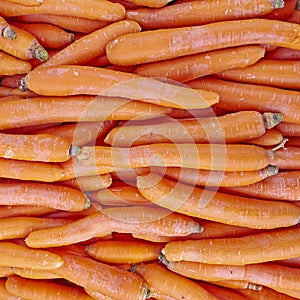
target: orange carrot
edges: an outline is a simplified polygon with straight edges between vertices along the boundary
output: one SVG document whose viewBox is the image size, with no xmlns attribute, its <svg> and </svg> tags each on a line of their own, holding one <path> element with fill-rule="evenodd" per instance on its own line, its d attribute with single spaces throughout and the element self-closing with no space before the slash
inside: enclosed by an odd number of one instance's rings
<svg viewBox="0 0 300 300">
<path fill-rule="evenodd" d="M 277 129 L 286 137 L 296 137 L 300 136 L 300 124 L 296 124 L 284 122 L 282 122 L 276 126 L 276 130 Z"/>
<path fill-rule="evenodd" d="M 4 38 L 13 40 L 14 39 L 18 36 L 17 35 L 13 28 L 7 23 L 6 19 L 0 16 L 0 38 L 4 37 Z"/>
<path fill-rule="evenodd" d="M 151 296 L 158 299 L 194 299 L 216 300 L 219 299 L 208 292 L 196 283 L 191 280 L 180 275 L 172 272 L 167 269 L 163 266 L 157 263 L 143 264 L 145 263 L 136 265 L 132 268 L 134 272 L 141 276 L 146 282 L 151 292 Z"/>
<path fill-rule="evenodd" d="M 1 240 L 0 245 L 1 253 L 0 262 L 0 266 L 9 267 L 16 267 L 37 269 L 44 270 L 52 270 L 60 267 L 64 262 L 62 258 L 58 255 L 44 250 L 34 249 L 30 249 L 24 246 L 18 245 L 14 243 L 10 242 L 2 242 Z"/>
<path fill-rule="evenodd" d="M 143 7 L 131 10 L 127 10 L 126 14 L 126 18 L 135 20 L 139 22 L 143 29 L 155 29 L 177 27 L 193 26 L 221 21 L 251 18 L 261 16 L 273 11 L 273 9 L 283 7 L 283 1 L 266 1 L 262 0 L 252 1 L 240 1 L 238 0 L 226 1 L 213 2 L 207 1 L 186 1 L 177 4 L 178 1 L 173 5 L 157 9 L 145 8 Z"/>
<path fill-rule="evenodd" d="M 279 170 L 300 170 L 300 159 L 299 161 L 300 155 L 300 148 L 298 147 L 290 147 L 283 149 L 278 149 L 280 150 L 276 151 L 276 156 L 273 162 L 277 167 L 278 165 Z"/>
<path fill-rule="evenodd" d="M 28 89 L 41 95 L 52 96 L 66 96 L 83 94 L 88 95 L 96 95 L 122 97 L 171 107 L 191 109 L 202 108 L 206 108 L 218 102 L 218 94 L 198 89 L 194 90 L 189 88 L 171 84 L 129 73 L 94 67 L 73 65 L 62 65 L 60 66 L 45 67 L 36 69 L 27 74 L 22 83 L 20 88 L 24 90 Z M 47 82 L 52 81 L 51 87 Z M 43 81 L 39 80 L 43 77 Z"/>
<path fill-rule="evenodd" d="M 133 72 L 140 75 L 151 77 L 167 78 L 175 81 L 184 82 L 200 77 L 217 73 L 233 68 L 242 68 L 255 63 L 264 56 L 265 51 L 263 47 L 256 45 L 246 45 L 244 46 L 215 50 L 202 53 L 175 58 L 163 61 L 141 64 L 134 68 Z M 198 3 L 203 3 L 200 1 L 194 1 Z"/>
<path fill-rule="evenodd" d="M 91 289 L 87 288 L 85 288 L 86 293 L 92 297 L 92 299 L 99 300 L 113 300 L 113 298 L 102 293 L 98 291 L 95 291 Z"/>
<path fill-rule="evenodd" d="M 23 74 L 28 72 L 31 70 L 31 66 L 28 62 L 7 54 L 3 52 L 0 52 L 1 65 L 0 68 L 0 75 L 10 76 L 12 75 L 19 74 Z M 3 85 L 3 80 L 1 80 L 1 85 Z"/>
<path fill-rule="evenodd" d="M 8 292 L 5 287 L 5 283 L 7 279 L 1 278 L 0 279 L 0 299 L 3 300 L 19 300 L 19 297 L 13 295 Z"/>
<path fill-rule="evenodd" d="M 45 183 L 28 183 L 22 182 L 17 185 L 13 183 L 0 183 L 0 188 L 1 192 L 0 203 L 2 205 L 27 205 L 48 207 L 58 209 L 72 211 L 82 211 L 90 206 L 90 202 L 84 194 L 77 190 L 66 187 L 61 186 L 57 186 Z"/>
<path fill-rule="evenodd" d="M 3 0 L 1 4 L 0 13 L 2 15 L 5 17 L 12 16 L 17 16 L 31 14 L 50 14 L 68 16 L 79 17 L 102 21 L 117 21 L 123 19 L 125 16 L 125 10 L 123 6 L 119 4 L 104 0 L 101 0 L 101 2 L 94 0 L 90 0 L 88 7 L 81 0 L 74 0 L 66 2 L 63 0 L 50 0 L 44 1 L 41 5 L 33 7 L 10 3 L 9 1 Z"/>
<path fill-rule="evenodd" d="M 50 280 L 37 280 L 25 278 L 15 275 L 11 275 L 13 276 L 9 276 L 5 284 L 5 286 L 8 292 L 23 299 L 28 299 L 53 300 L 60 299 L 65 300 L 70 299 L 87 300 L 91 300 L 92 298 L 86 294 L 84 290 L 80 288 L 68 286 L 57 283 Z"/>
<path fill-rule="evenodd" d="M 247 281 L 239 280 L 219 280 L 210 282 L 218 286 L 225 287 L 233 289 L 248 289 L 258 291 L 263 289 L 263 286 L 251 283 Z"/>
<path fill-rule="evenodd" d="M 148 261 L 152 261 L 157 259 L 159 254 L 163 247 L 163 245 L 159 244 L 149 243 L 137 241 L 114 241 L 100 241 L 86 246 L 86 252 L 93 258 L 100 261 L 108 263 L 138 263 Z"/>
<path fill-rule="evenodd" d="M 24 278 L 35 279 L 56 279 L 60 277 L 47 270 L 40 270 L 25 268 L 19 268 L 13 267 L 12 269 L 15 275 L 18 275 Z"/>
<path fill-rule="evenodd" d="M 180 213 L 223 223 L 252 228 L 257 229 L 268 229 L 281 227 L 285 227 L 297 224 L 299 220 L 299 207 L 283 202 L 274 202 L 229 195 L 223 193 L 211 191 L 204 189 L 192 187 L 164 179 L 157 175 L 153 174 L 145 176 L 141 176 L 137 178 L 137 186 L 143 196 L 153 202 L 159 205 Z"/>
<path fill-rule="evenodd" d="M 266 130 L 266 132 L 261 136 L 253 139 L 249 139 L 248 141 L 245 142 L 247 143 L 260 146 L 274 146 L 279 145 L 282 141 L 283 143 L 284 138 L 281 132 L 278 130 L 274 128 Z"/>
<path fill-rule="evenodd" d="M 266 52 L 265 58 L 270 59 L 289 60 L 300 60 L 300 50 L 291 49 L 283 47 L 280 47 L 276 49 L 267 53 Z"/>
<path fill-rule="evenodd" d="M 222 108 L 232 111 L 249 110 L 256 110 L 262 112 L 278 112 L 282 113 L 285 122 L 298 123 L 300 122 L 299 114 L 300 108 L 300 95 L 299 91 L 294 91 L 272 87 L 252 84 L 230 82 L 219 79 L 211 78 L 201 78 L 189 82 L 189 86 L 196 88 L 203 88 L 214 91 L 220 95 L 220 100 L 217 105 Z M 247 101 L 243 100 L 247 99 Z"/>
<path fill-rule="evenodd" d="M 174 58 L 180 56 L 190 55 L 217 49 L 248 44 L 268 43 L 294 49 L 300 49 L 300 43 L 297 43 L 300 32 L 300 25 L 281 21 L 262 19 L 246 19 L 211 23 L 206 25 L 166 29 L 161 29 L 137 33 L 125 34 L 107 44 L 107 57 L 112 64 L 121 65 L 131 65 Z M 134 51 L 127 51 L 134 45 Z M 211 35 L 218 38 L 211 39 Z M 201 35 L 202 39 L 196 39 Z M 182 43 L 177 42 L 182 40 Z"/>
<path fill-rule="evenodd" d="M 43 2 L 43 0 L 8 0 L 8 2 L 9 2 L 21 5 L 28 6 L 38 6 L 42 4 Z"/>
<path fill-rule="evenodd" d="M 43 216 L 53 212 L 56 211 L 55 209 L 42 207 L 35 206 L 17 205 L 13 206 L 5 205 L 1 205 L 0 208 L 0 217 L 3 218 L 15 217 L 28 216 L 35 216 L 33 217 Z"/>
</svg>

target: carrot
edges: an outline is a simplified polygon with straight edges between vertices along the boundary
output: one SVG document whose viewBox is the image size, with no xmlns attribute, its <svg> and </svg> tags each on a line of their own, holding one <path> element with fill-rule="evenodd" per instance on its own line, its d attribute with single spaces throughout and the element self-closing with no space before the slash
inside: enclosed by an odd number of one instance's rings
<svg viewBox="0 0 300 300">
<path fill-rule="evenodd" d="M 43 2 L 43 0 L 8 0 L 8 2 L 9 2 L 21 5 L 28 6 L 38 6 L 42 4 Z"/>
<path fill-rule="evenodd" d="M 280 47 L 270 52 L 266 53 L 265 58 L 270 59 L 289 60 L 300 60 L 300 50 L 291 49 L 283 47 Z"/>
<path fill-rule="evenodd" d="M 5 37 L 3 38 L 9 39 L 11 40 L 16 39 L 17 35 L 13 28 L 7 23 L 6 19 L 0 16 L 0 38 Z"/>
<path fill-rule="evenodd" d="M 273 162 L 277 167 L 278 165 L 279 170 L 300 170 L 300 163 L 299 159 L 300 149 L 299 147 L 289 147 L 285 149 L 280 149 L 276 152 L 276 156 Z"/>
<path fill-rule="evenodd" d="M 128 21 L 124 20 L 110 24 L 91 33 L 83 36 L 67 47 L 58 52 L 54 55 L 46 62 L 39 67 L 62 65 L 79 64 L 84 64 L 94 58 L 101 55 L 105 55 L 105 48 L 107 43 L 118 36 L 126 33 L 137 32 L 141 30 L 140 26 L 137 22 L 129 20 Z"/>
<path fill-rule="evenodd" d="M 76 158 L 84 165 L 89 166 L 97 166 L 104 165 L 117 168 L 134 168 L 158 166 L 173 167 L 179 167 L 209 170 L 234 171 L 251 171 L 264 168 L 272 162 L 275 152 L 271 150 L 266 150 L 258 146 L 251 145 L 233 144 L 224 145 L 220 144 L 186 144 L 158 143 L 156 144 L 144 145 L 127 148 L 102 146 L 83 146 L 80 153 Z"/>
<path fill-rule="evenodd" d="M 58 209 L 72 211 L 82 211 L 90 206 L 90 202 L 86 196 L 79 191 L 67 187 L 57 186 L 53 185 L 49 183 L 28 183 L 22 182 L 17 185 L 13 183 L 0 183 L 0 205 L 27 205 L 48 207 Z"/>
<path fill-rule="evenodd" d="M 87 288 L 83 289 L 85 290 L 87 294 L 91 296 L 93 299 L 100 300 L 113 300 L 113 298 L 97 291 L 92 290 L 92 289 Z"/>
<path fill-rule="evenodd" d="M 235 113 L 223 115 L 219 117 L 195 118 L 176 120 L 170 120 L 149 126 L 131 126 L 129 121 L 125 126 L 113 128 L 105 138 L 105 143 L 115 146 L 124 147 L 156 143 L 167 143 L 170 141 L 174 143 L 238 143 L 260 137 L 266 133 L 266 129 L 276 126 L 283 118 L 280 114 L 269 113 L 261 114 L 255 111 L 241 111 Z M 231 126 L 234 122 L 235 126 Z"/>
<path fill-rule="evenodd" d="M 57 26 L 49 24 L 39 23 L 34 23 L 30 24 L 28 23 L 14 22 L 10 22 L 11 25 L 15 26 L 24 30 L 30 33 L 35 36 L 38 41 L 43 47 L 48 48 L 62 48 L 74 42 L 74 34 L 66 31 Z"/>
<path fill-rule="evenodd" d="M 8 292 L 23 299 L 29 299 L 52 300 L 60 299 L 65 300 L 70 299 L 91 300 L 92 298 L 86 294 L 82 288 L 68 286 L 56 283 L 50 280 L 37 280 L 25 278 L 16 275 L 12 275 L 6 280 L 5 286 Z"/>
<path fill-rule="evenodd" d="M 249 110 L 256 110 L 260 112 L 278 112 L 282 113 L 284 122 L 299 123 L 300 95 L 299 91 L 294 91 L 272 87 L 251 84 L 231 82 L 213 78 L 202 78 L 191 81 L 188 85 L 194 88 L 203 88 L 214 91 L 220 95 L 220 100 L 217 105 L 222 108 L 232 111 Z M 247 101 L 243 100 L 247 99 Z"/>
<path fill-rule="evenodd" d="M 284 3 L 285 4 L 281 7 L 275 8 L 274 10 L 267 14 L 262 17 L 269 19 L 282 20 L 287 20 L 293 13 L 294 12 L 297 0 L 285 0 Z"/>
<path fill-rule="evenodd" d="M 217 73 L 218 77 L 227 80 L 247 83 L 264 85 L 271 86 L 288 89 L 294 89 L 299 90 L 299 85 L 298 83 L 300 79 L 300 62 L 295 61 L 291 60 L 278 60 L 262 59 L 252 65 L 242 68 L 237 68 L 229 70 L 226 70 L 218 74 Z"/>
<path fill-rule="evenodd" d="M 37 95 L 31 91 L 20 91 L 20 89 L 18 88 L 10 88 L 2 86 L 0 86 L 0 95 L 1 97 L 12 96 L 21 96 L 23 98 L 27 98 L 34 97 Z"/>
<path fill-rule="evenodd" d="M 41 5 L 34 7 L 25 6 L 17 4 L 14 4 L 8 1 L 4 0 L 1 2 L 0 14 L 4 16 L 4 17 L 25 15 L 32 14 L 48 14 L 68 16 L 85 18 L 94 20 L 105 21 L 117 21 L 123 19 L 125 16 L 125 10 L 123 6 L 119 4 L 108 1 L 102 0 L 101 2 L 94 0 L 90 0 L 88 6 L 80 0 L 74 0 L 66 2 L 62 0 L 50 0 L 44 1 Z"/>
<path fill-rule="evenodd" d="M 299 207 L 283 202 L 277 202 L 265 201 L 242 197 L 191 187 L 165 179 L 161 179 L 158 175 L 152 174 L 145 176 L 141 176 L 137 178 L 137 186 L 143 196 L 156 204 L 180 213 L 196 217 L 228 224 L 247 227 L 257 229 L 268 229 L 281 227 L 285 227 L 297 224 L 299 220 Z"/>
<path fill-rule="evenodd" d="M 18 275 L 24 278 L 35 279 L 56 279 L 59 277 L 47 270 L 40 270 L 25 268 L 19 268 L 13 267 L 12 269 L 15 275 Z"/>
<path fill-rule="evenodd" d="M 12 101 L 22 99 L 23 97 L 16 95 L 12 95 L 8 96 L 0 97 L 1 101 L 1 102 L 8 101 Z"/>
<path fill-rule="evenodd" d="M 129 2 L 133 2 L 133 3 L 138 5 L 151 7 L 158 8 L 163 7 L 173 0 L 128 0 Z"/>
<path fill-rule="evenodd" d="M 223 48 L 249 44 L 270 43 L 279 46 L 295 49 L 300 49 L 300 44 L 297 43 L 300 30 L 300 25 L 281 21 L 262 19 L 246 19 L 220 22 L 216 22 L 204 25 L 166 29 L 161 29 L 136 33 L 126 34 L 108 43 L 106 50 L 108 59 L 112 64 L 121 65 L 131 65 L 163 60 Z M 128 51 L 132 46 L 134 44 L 134 51 Z M 218 37 L 211 40 L 211 36 Z M 196 39 L 201 35 L 202 39 Z M 181 45 L 177 41 L 182 41 Z"/>
<path fill-rule="evenodd" d="M 106 56 L 107 55 L 100 55 L 102 56 L 98 56 L 92 59 L 85 63 L 85 65 L 90 66 L 96 67 L 100 67 L 109 65 L 109 62 Z"/>
<path fill-rule="evenodd" d="M 247 281 L 239 280 L 219 280 L 210 282 L 218 286 L 225 287 L 233 289 L 248 289 L 252 290 L 259 291 L 263 289 L 263 286 L 251 283 Z"/>
<path fill-rule="evenodd" d="M 138 263 L 148 261 L 152 261 L 157 259 L 159 254 L 163 247 L 161 244 L 156 244 L 144 242 L 136 241 L 116 241 L 100 241 L 86 246 L 86 252 L 93 258 L 100 261 L 108 263 L 120 263 L 118 264 L 127 263 Z"/>
<path fill-rule="evenodd" d="M 19 300 L 19 297 L 17 297 L 11 294 L 7 291 L 5 287 L 5 283 L 7 279 L 1 278 L 0 279 L 0 299 L 3 300 Z"/>
<path fill-rule="evenodd" d="M 208 292 L 196 283 L 191 280 L 180 275 L 172 272 L 167 269 L 163 266 L 157 263 L 145 264 L 143 263 L 133 266 L 133 271 L 142 277 L 146 282 L 151 292 L 151 296 L 155 298 L 162 299 L 195 299 L 216 300 L 219 299 L 212 294 Z"/>
<path fill-rule="evenodd" d="M 0 52 L 0 58 L 2 62 L 0 68 L 0 75 L 9 76 L 17 74 L 23 74 L 28 72 L 31 70 L 31 66 L 28 62 L 7 54 L 3 52 Z M 3 80 L 1 80 L 1 85 L 3 85 Z"/>
<path fill-rule="evenodd" d="M 45 67 L 36 69 L 27 74 L 22 83 L 20 88 L 24 90 L 28 89 L 41 95 L 50 96 L 66 96 L 83 94 L 88 95 L 95 95 L 124 97 L 145 102 L 148 102 L 165 106 L 190 109 L 201 108 L 206 108 L 218 102 L 218 95 L 204 90 L 196 90 L 176 85 L 166 83 L 153 79 L 129 73 L 100 68 L 86 66 L 68 65 L 63 65 L 59 66 Z M 51 87 L 47 82 L 52 81 Z M 43 77 L 43 81 L 39 80 Z"/>
<path fill-rule="evenodd" d="M 64 263 L 63 259 L 59 255 L 52 253 L 48 251 L 36 249 L 30 249 L 24 246 L 18 245 L 14 243 L 10 242 L 5 242 L 1 241 L 0 244 L 1 253 L 0 262 L 0 266 L 9 267 L 16 267 L 37 269 L 44 270 L 50 270 L 58 268 Z"/>
<path fill-rule="evenodd" d="M 0 38 L 0 49 L 5 52 L 20 59 L 24 60 L 28 60 L 32 58 L 36 58 L 42 61 L 48 60 L 48 54 L 46 50 L 42 47 L 34 36 L 26 31 L 14 26 L 12 26 L 18 37 L 18 38 L 13 40 L 3 39 Z"/>
<path fill-rule="evenodd" d="M 260 146 L 275 146 L 283 142 L 284 138 L 281 132 L 278 130 L 274 128 L 266 130 L 266 131 L 263 135 L 257 138 L 251 139 L 245 142 L 247 143 Z"/>
<path fill-rule="evenodd" d="M 54 273 L 66 279 L 71 282 L 89 289 L 102 293 L 111 297 L 114 299 L 143 300 L 147 298 L 147 287 L 143 280 L 137 275 L 103 263 L 97 262 L 88 258 L 78 256 L 59 252 L 65 262 L 62 266 L 54 271 Z"/>
<path fill-rule="evenodd" d="M 281 172 L 271 177 L 267 178 L 262 181 L 242 187 L 225 188 L 225 192 L 232 193 L 249 197 L 256 197 L 264 199 L 295 201 L 300 200 L 300 188 L 299 190 L 300 183 L 299 179 L 300 171 L 284 171 L 286 172 Z"/>
<path fill-rule="evenodd" d="M 273 11 L 274 8 L 284 7 L 283 1 L 266 1 L 260 0 L 249 2 L 251 1 L 239 1 L 234 0 L 230 1 L 220 1 L 216 3 L 213 3 L 209 1 L 187 1 L 162 8 L 157 9 L 145 8 L 144 7 L 126 11 L 126 18 L 135 20 L 139 22 L 143 29 L 156 29 L 178 27 L 193 26 L 221 21 L 251 18 L 261 16 Z"/>
<path fill-rule="evenodd" d="M 276 126 L 276 130 L 277 129 L 286 137 L 296 137 L 300 136 L 300 124 L 296 124 L 284 122 L 282 122 Z"/>
<path fill-rule="evenodd" d="M 17 205 L 13 206 L 5 205 L 1 205 L 0 208 L 0 218 L 18 217 L 25 216 L 36 216 L 34 217 L 42 216 L 46 215 L 55 211 L 57 211 L 55 209 L 42 207 L 35 206 Z"/>
<path fill-rule="evenodd" d="M 20 86 L 21 80 L 25 75 L 23 74 L 29 72 L 31 69 L 31 65 L 30 65 L 28 70 L 27 70 L 24 72 L 22 74 L 20 69 L 20 74 L 9 75 L 2 78 L 1 77 L 0 84 L 2 86 L 3 86 L 11 88 L 17 88 Z M 27 63 L 26 61 L 22 61 L 26 64 L 23 65 L 26 65 Z M 1 53 L 0 55 L 4 54 L 5 53 Z M 15 73 L 16 71 L 12 72 Z M 17 69 L 18 71 L 18 68 Z"/>
<path fill-rule="evenodd" d="M 234 68 L 242 68 L 255 63 L 264 56 L 265 51 L 263 47 L 256 45 L 246 45 L 237 47 L 215 50 L 197 54 L 184 56 L 163 61 L 141 64 L 134 68 L 133 72 L 140 75 L 151 77 L 167 78 L 173 80 L 181 82 L 186 82 L 196 78 L 221 72 Z M 198 3 L 203 3 L 200 1 L 194 1 Z"/>
<path fill-rule="evenodd" d="M 38 97 L 27 99 L 22 99 L 15 101 L 0 103 L 0 130 L 12 128 L 61 122 L 75 122 L 98 121 L 124 120 L 138 117 L 141 118 L 152 118 L 167 114 L 172 110 L 169 108 L 156 105 L 149 103 L 144 103 L 123 98 L 93 97 L 88 96 L 77 96 L 73 97 Z M 0 93 L 1 95 L 1 88 L 5 88 L 0 86 Z M 8 93 L 12 93 L 11 89 Z M 33 110 L 36 113 L 32 114 Z"/>
</svg>

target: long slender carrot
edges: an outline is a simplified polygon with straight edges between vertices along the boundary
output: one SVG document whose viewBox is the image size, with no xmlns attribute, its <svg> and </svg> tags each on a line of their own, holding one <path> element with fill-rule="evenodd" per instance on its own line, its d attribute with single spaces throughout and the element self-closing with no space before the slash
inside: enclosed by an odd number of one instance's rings
<svg viewBox="0 0 300 300">
<path fill-rule="evenodd" d="M 21 5 L 28 6 L 38 6 L 42 4 L 43 2 L 43 0 L 8 0 L 8 2 L 9 2 Z"/>
<path fill-rule="evenodd" d="M 236 20 L 232 21 L 216 22 L 204 25 L 166 29 L 161 29 L 150 31 L 145 31 L 138 33 L 126 34 L 108 43 L 107 48 L 107 57 L 112 64 L 121 65 L 131 65 L 174 58 L 180 56 L 190 55 L 211 50 L 248 44 L 268 43 L 294 49 L 300 49 L 300 45 L 297 41 L 299 36 L 300 25 L 281 21 L 262 19 L 247 19 L 245 20 Z M 128 51 L 131 47 L 135 51 Z M 202 39 L 197 39 L 200 35 Z M 217 37 L 212 39 L 211 36 Z"/>
<path fill-rule="evenodd" d="M 88 296 L 82 288 L 68 286 L 57 283 L 50 280 L 37 280 L 25 278 L 15 275 L 11 275 L 13 276 L 9 276 L 5 284 L 5 286 L 8 292 L 23 299 L 30 299 L 51 300 L 60 299 L 65 300 L 70 299 L 89 300 L 93 299 L 89 296 Z"/>
<path fill-rule="evenodd" d="M 229 70 L 226 70 L 216 75 L 220 78 L 233 81 L 249 83 L 254 84 L 258 84 L 283 88 L 290 89 L 294 89 L 299 90 L 299 85 L 298 83 L 300 79 L 299 72 L 300 74 L 300 62 L 289 60 L 276 60 L 262 59 L 252 65 L 242 68 L 237 68 Z"/>
<path fill-rule="evenodd" d="M 15 39 L 17 36 L 16 32 L 14 30 L 7 22 L 4 18 L 0 16 L 0 38 L 5 37 L 3 38 L 10 39 Z"/>
<path fill-rule="evenodd" d="M 279 170 L 300 170 L 300 159 L 299 161 L 300 155 L 300 148 L 298 147 L 289 147 L 285 149 L 280 149 L 276 152 L 276 156 L 273 162 L 277 167 L 278 165 Z"/>
<path fill-rule="evenodd" d="M 188 85 L 194 88 L 203 88 L 214 91 L 220 95 L 220 100 L 218 104 L 219 107 L 233 111 L 248 110 L 256 110 L 262 112 L 270 111 L 271 112 L 278 112 L 282 113 L 285 122 L 298 123 L 300 122 L 299 114 L 300 108 L 300 95 L 299 91 L 294 91 L 272 87 L 252 84 L 240 83 L 226 81 L 214 78 L 199 78 L 201 79 L 196 79 L 188 83 Z"/>
<path fill-rule="evenodd" d="M 18 268 L 14 267 L 10 269 L 12 269 L 15 275 L 18 275 L 24 278 L 35 279 L 56 279 L 60 277 L 54 274 L 50 271 L 46 270 L 40 270 L 25 268 Z"/>
<path fill-rule="evenodd" d="M 276 130 L 277 129 L 286 137 L 296 137 L 300 136 L 300 124 L 296 124 L 284 122 L 282 122 L 276 126 Z"/>
<path fill-rule="evenodd" d="M 112 3 L 112 2 L 103 0 L 100 2 L 96 0 L 90 0 L 88 7 L 81 0 L 74 0 L 66 2 L 62 0 L 49 0 L 45 1 L 40 5 L 35 7 L 31 7 L 12 3 L 8 1 L 3 0 L 1 4 L 0 14 L 5 17 L 12 16 L 17 16 L 31 14 L 50 14 L 68 16 L 79 17 L 102 21 L 117 21 L 123 19 L 125 16 L 125 10 L 123 6 L 117 3 Z"/>
<path fill-rule="evenodd" d="M 280 131 L 274 128 L 266 130 L 266 132 L 261 136 L 253 139 L 249 139 L 248 141 L 245 142 L 247 143 L 259 146 L 263 146 L 267 147 L 270 146 L 274 146 L 278 145 L 284 141 L 284 137 Z"/>
<path fill-rule="evenodd" d="M 89 207 L 90 203 L 88 199 L 84 194 L 77 190 L 66 187 L 60 186 L 55 186 L 49 183 L 28 183 L 22 182 L 17 185 L 13 183 L 0 183 L 0 187 L 1 193 L 0 201 L 1 205 L 25 205 L 40 206 L 54 208 L 63 210 L 74 211 L 81 211 Z"/>
<path fill-rule="evenodd" d="M 19 300 L 19 297 L 13 295 L 7 291 L 5 287 L 5 283 L 7 279 L 5 278 L 0 278 L 0 299 L 3 300 Z"/>
<path fill-rule="evenodd" d="M 299 207 L 283 202 L 258 200 L 254 199 L 225 194 L 204 189 L 191 187 L 165 179 L 161 179 L 158 175 L 152 174 L 138 177 L 137 182 L 138 188 L 144 197 L 159 205 L 180 213 L 223 223 L 259 229 L 268 229 L 281 227 L 285 227 L 297 224 L 299 221 Z"/>
<path fill-rule="evenodd" d="M 218 94 L 198 89 L 195 90 L 188 88 L 163 82 L 150 78 L 143 77 L 135 74 L 94 67 L 71 65 L 61 65 L 59 66 L 45 67 L 36 69 L 27 74 L 22 83 L 20 88 L 24 90 L 28 89 L 41 95 L 52 96 L 65 96 L 85 94 L 86 95 L 95 95 L 124 97 L 132 99 L 171 107 L 191 109 L 202 108 L 206 108 L 218 102 Z M 52 81 L 51 87 L 47 82 Z M 39 80 L 43 77 L 43 81 Z"/>
<path fill-rule="evenodd" d="M 136 265 L 132 268 L 134 272 L 141 276 L 146 282 L 151 292 L 151 296 L 155 298 L 162 299 L 194 299 L 216 300 L 219 299 L 212 294 L 208 292 L 196 283 L 191 280 L 180 275 L 172 272 L 163 266 L 157 263 L 143 264 L 145 263 Z"/>
<path fill-rule="evenodd" d="M 1 65 L 0 68 L 0 75 L 9 76 L 17 74 L 23 74 L 28 72 L 31 70 L 31 66 L 28 62 L 7 54 L 3 52 L 0 52 Z M 1 80 L 1 84 L 2 86 L 2 82 Z"/>
<path fill-rule="evenodd" d="M 139 22 L 143 29 L 154 29 L 178 27 L 192 26 L 204 24 L 221 21 L 252 18 L 261 16 L 273 11 L 274 8 L 278 8 L 284 5 L 283 1 L 267 1 L 261 0 L 251 1 L 242 1 L 236 0 L 228 1 L 223 1 L 215 2 L 205 1 L 188 1 L 158 9 L 145 8 L 143 7 L 131 10 L 127 10 L 126 14 L 126 18 L 135 20 Z"/>
<path fill-rule="evenodd" d="M 142 64 L 135 67 L 133 72 L 140 75 L 151 77 L 167 78 L 173 80 L 181 82 L 186 82 L 194 79 L 200 77 L 218 73 L 233 68 L 242 68 L 255 63 L 264 56 L 265 51 L 263 47 L 256 45 L 247 45 L 243 46 L 214 50 L 202 53 L 175 58 L 163 61 Z M 201 3 L 198 0 L 194 2 Z"/>
<path fill-rule="evenodd" d="M 12 267 L 30 268 L 34 269 L 49 270 L 55 269 L 60 267 L 64 262 L 62 258 L 58 255 L 44 250 L 34 249 L 30 249 L 24 246 L 18 245 L 14 243 L 10 242 L 2 242 L 1 240 L 0 245 L 1 252 L 0 263 L 1 266 Z"/>
</svg>

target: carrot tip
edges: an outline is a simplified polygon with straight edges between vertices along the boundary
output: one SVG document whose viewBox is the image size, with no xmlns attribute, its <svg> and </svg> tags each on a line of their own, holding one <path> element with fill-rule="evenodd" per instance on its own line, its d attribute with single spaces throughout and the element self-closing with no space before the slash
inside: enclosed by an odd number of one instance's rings
<svg viewBox="0 0 300 300">
<path fill-rule="evenodd" d="M 261 170 L 261 176 L 263 179 L 274 175 L 278 173 L 279 170 L 277 166 L 271 165 L 270 165 L 265 168 Z"/>
<path fill-rule="evenodd" d="M 2 31 L 1 35 L 5 38 L 10 39 L 8 40 L 12 40 L 16 39 L 17 35 L 13 28 L 9 26 L 5 27 Z"/>
<path fill-rule="evenodd" d="M 27 89 L 26 83 L 26 79 L 27 78 L 23 77 L 20 82 L 19 90 L 24 91 L 28 90 Z"/>
<path fill-rule="evenodd" d="M 35 58 L 36 58 L 41 61 L 45 61 L 49 59 L 49 56 L 47 50 L 43 48 L 43 47 L 39 45 L 34 51 L 33 56 Z"/>
<path fill-rule="evenodd" d="M 270 129 L 274 127 L 279 124 L 279 123 L 283 121 L 283 115 L 280 113 L 276 113 L 268 112 L 263 114 L 263 119 L 264 125 L 266 129 Z"/>
<path fill-rule="evenodd" d="M 272 7 L 273 9 L 282 8 L 286 5 L 285 4 L 284 0 L 273 0 L 272 3 Z"/>
<path fill-rule="evenodd" d="M 203 226 L 199 224 L 198 232 L 201 233 L 204 231 L 204 227 Z"/>
<path fill-rule="evenodd" d="M 151 290 L 147 289 L 146 295 L 146 299 L 152 298 L 152 294 Z"/>
<path fill-rule="evenodd" d="M 261 291 L 263 288 L 263 286 L 257 284 L 251 283 L 249 283 L 248 288 L 249 289 L 257 291 Z"/>
<path fill-rule="evenodd" d="M 274 152 L 282 148 L 282 149 L 287 150 L 287 147 L 286 149 L 285 145 L 288 140 L 288 138 L 284 138 L 280 144 L 279 144 L 270 151 L 273 151 Z"/>
</svg>

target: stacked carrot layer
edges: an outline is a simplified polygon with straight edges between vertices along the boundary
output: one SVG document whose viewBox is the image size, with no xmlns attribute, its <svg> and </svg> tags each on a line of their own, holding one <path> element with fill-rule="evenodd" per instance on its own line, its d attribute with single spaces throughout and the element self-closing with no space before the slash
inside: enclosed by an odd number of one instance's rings
<svg viewBox="0 0 300 300">
<path fill-rule="evenodd" d="M 279 300 L 300 299 L 300 204 L 300 83 L 300 3 L 295 0 L 222 0 L 218 1 L 122 0 L 71 0 L 2 0 L 0 9 L 0 299 L 104 299 L 137 300 L 152 299 L 229 300 L 274 299 Z"/>
</svg>

